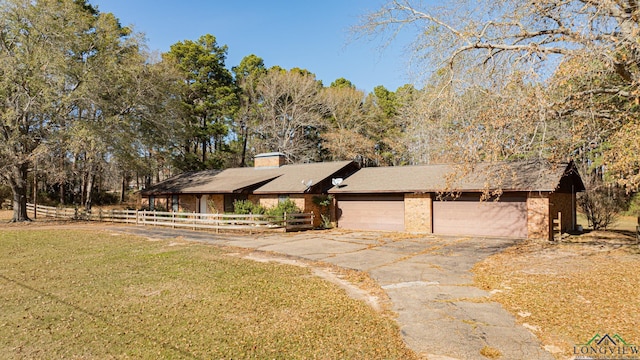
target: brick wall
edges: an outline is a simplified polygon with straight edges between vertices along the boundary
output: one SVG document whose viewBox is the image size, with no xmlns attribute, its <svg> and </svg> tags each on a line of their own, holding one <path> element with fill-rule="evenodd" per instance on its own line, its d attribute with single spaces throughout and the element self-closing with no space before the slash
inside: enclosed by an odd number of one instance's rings
<svg viewBox="0 0 640 360">
<path fill-rule="evenodd" d="M 404 201 L 405 227 L 405 231 L 409 232 L 432 233 L 432 199 L 431 194 L 405 194 Z"/>
<path fill-rule="evenodd" d="M 314 196 L 323 196 L 318 194 L 305 194 L 304 196 L 305 202 L 304 207 L 299 207 L 306 213 L 313 212 L 314 216 L 313 223 L 314 227 L 319 227 L 322 223 L 322 219 L 321 214 L 323 214 L 323 209 L 313 201 Z M 331 204 L 325 211 L 325 215 L 331 216 Z"/>
<path fill-rule="evenodd" d="M 570 193 L 552 193 L 549 200 L 550 202 L 550 215 L 553 219 L 557 219 L 559 211 L 562 215 L 561 218 L 562 222 L 561 227 L 563 232 L 574 230 L 575 219 L 574 204 L 574 196 Z"/>
<path fill-rule="evenodd" d="M 277 206 L 278 202 L 278 196 L 276 195 L 249 195 L 248 199 L 253 202 L 261 205 L 266 208 L 271 208 Z"/>
<path fill-rule="evenodd" d="M 224 213 L 224 195 L 222 194 L 210 194 L 209 196 L 208 194 L 207 205 L 207 213 L 215 214 L 218 213 Z"/>
<path fill-rule="evenodd" d="M 284 165 L 286 161 L 284 154 L 276 153 L 269 153 L 267 154 L 258 154 L 254 159 L 254 167 L 258 168 L 259 167 L 279 167 Z"/>
<path fill-rule="evenodd" d="M 551 231 L 551 221 L 549 217 L 549 200 L 545 194 L 539 194 L 530 194 L 527 200 L 527 218 L 528 238 L 537 239 L 550 239 Z"/>
<path fill-rule="evenodd" d="M 313 202 L 313 198 L 317 194 L 293 194 L 289 195 L 289 199 L 295 203 L 297 207 L 301 209 L 304 213 L 313 212 L 314 214 L 314 226 L 320 226 L 322 221 L 320 214 L 320 207 Z M 255 203 L 258 203 L 266 208 L 276 207 L 279 202 L 279 195 L 257 195 L 253 194 L 249 196 L 249 200 Z"/>
<path fill-rule="evenodd" d="M 179 198 L 179 211 L 184 212 L 198 212 L 197 205 L 198 204 L 197 197 L 194 195 L 180 195 Z"/>
</svg>

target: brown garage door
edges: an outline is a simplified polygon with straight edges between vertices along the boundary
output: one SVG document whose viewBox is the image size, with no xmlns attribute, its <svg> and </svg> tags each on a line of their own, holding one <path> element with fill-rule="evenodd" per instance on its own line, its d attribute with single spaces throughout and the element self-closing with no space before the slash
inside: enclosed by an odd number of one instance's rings
<svg viewBox="0 0 640 360">
<path fill-rule="evenodd" d="M 480 196 L 463 196 L 455 200 L 433 201 L 433 229 L 435 234 L 519 237 L 523 238 L 527 237 L 527 213 L 526 196 L 503 194 L 499 201 L 479 201 Z"/>
<path fill-rule="evenodd" d="M 364 230 L 377 230 L 404 231 L 404 197 L 401 193 L 400 195 L 361 196 L 353 195 L 346 196 L 342 195 L 337 198 L 338 210 L 338 227 L 343 229 Z"/>
</svg>

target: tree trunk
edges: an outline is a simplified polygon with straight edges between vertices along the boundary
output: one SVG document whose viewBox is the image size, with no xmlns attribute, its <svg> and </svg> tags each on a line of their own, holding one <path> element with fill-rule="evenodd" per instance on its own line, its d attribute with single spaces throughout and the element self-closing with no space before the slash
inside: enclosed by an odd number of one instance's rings
<svg viewBox="0 0 640 360">
<path fill-rule="evenodd" d="M 127 187 L 127 176 L 123 174 L 122 181 L 121 194 L 120 199 L 120 203 L 124 203 L 125 201 L 125 194 Z"/>
<path fill-rule="evenodd" d="M 65 204 L 65 183 L 64 181 L 60 183 L 59 192 L 59 196 L 60 204 L 63 205 Z"/>
<path fill-rule="evenodd" d="M 28 168 L 28 163 L 24 163 L 17 165 L 11 166 L 8 179 L 13 195 L 13 209 L 14 213 L 12 222 L 20 222 L 31 221 L 27 214 L 27 190 L 28 186 L 27 182 Z"/>
<path fill-rule="evenodd" d="M 206 140 L 203 140 L 202 143 L 202 163 L 203 167 L 206 161 L 207 142 Z"/>
<path fill-rule="evenodd" d="M 91 196 L 92 191 L 93 193 L 93 186 L 96 180 L 96 179 L 95 175 L 89 174 L 87 177 L 87 195 L 85 195 L 84 204 L 84 208 L 87 210 L 91 210 L 92 201 Z"/>
<path fill-rule="evenodd" d="M 243 143 L 242 147 L 242 151 L 240 167 L 244 167 L 246 166 L 245 157 L 246 159 L 247 141 L 247 136 L 248 132 L 247 128 L 243 126 L 242 129 Z"/>
<path fill-rule="evenodd" d="M 65 180 L 61 180 L 59 184 L 59 200 L 61 205 L 65 205 L 65 186 L 66 182 Z M 65 172 L 65 165 L 63 152 L 61 150 L 61 155 L 59 159 L 59 165 L 60 171 Z"/>
<path fill-rule="evenodd" d="M 94 169 L 94 168 L 93 164 L 92 164 L 88 166 L 88 170 L 86 175 L 85 194 L 84 202 L 84 206 L 87 211 L 91 210 L 92 202 L 92 192 L 95 180 Z"/>
</svg>

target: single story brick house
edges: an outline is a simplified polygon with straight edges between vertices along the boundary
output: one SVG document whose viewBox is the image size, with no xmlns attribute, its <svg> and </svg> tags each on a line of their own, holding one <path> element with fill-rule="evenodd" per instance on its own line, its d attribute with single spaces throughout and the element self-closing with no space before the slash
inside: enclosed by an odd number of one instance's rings
<svg viewBox="0 0 640 360">
<path fill-rule="evenodd" d="M 585 190 L 584 185 L 573 162 L 555 164 L 539 162 L 505 162 L 489 164 L 477 164 L 465 166 L 439 165 L 363 168 L 348 178 L 339 186 L 332 188 L 329 193 L 335 195 L 337 205 L 335 212 L 338 227 L 345 229 L 406 231 L 447 235 L 498 236 L 552 239 L 553 220 L 561 213 L 562 231 L 573 230 L 576 225 L 576 193 Z"/>
<path fill-rule="evenodd" d="M 358 170 L 357 164 L 351 161 L 295 164 L 285 165 L 285 156 L 280 153 L 266 153 L 257 155 L 254 160 L 255 167 L 235 168 L 183 173 L 156 184 L 140 192 L 142 205 L 154 209 L 160 208 L 175 212 L 220 213 L 233 211 L 233 203 L 237 200 L 249 200 L 267 207 L 272 207 L 287 199 L 292 199 L 301 210 L 314 213 L 314 225 L 318 226 L 321 222 L 321 209 L 313 201 L 314 196 L 325 195 L 332 186 L 332 178 L 345 178 Z"/>
</svg>

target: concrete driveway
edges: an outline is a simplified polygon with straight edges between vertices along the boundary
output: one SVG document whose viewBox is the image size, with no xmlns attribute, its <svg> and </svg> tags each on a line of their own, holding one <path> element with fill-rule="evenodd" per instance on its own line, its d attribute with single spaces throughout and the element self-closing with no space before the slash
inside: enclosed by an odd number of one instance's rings
<svg viewBox="0 0 640 360">
<path fill-rule="evenodd" d="M 334 264 L 338 266 L 367 272 L 385 290 L 392 302 L 392 310 L 398 314 L 397 320 L 406 343 L 418 354 L 429 359 L 487 359 L 481 355 L 481 349 L 496 349 L 502 354 L 501 359 L 553 359 L 552 355 L 544 350 L 535 336 L 522 326 L 516 324 L 514 318 L 497 303 L 484 301 L 490 294 L 473 286 L 471 269 L 475 263 L 516 243 L 518 240 L 506 239 L 428 236 L 378 232 L 312 231 L 297 233 L 270 233 L 254 235 L 230 235 L 146 227 L 116 226 L 109 229 L 158 238 L 173 238 L 179 236 L 187 240 L 273 252 L 301 258 Z"/>
</svg>

